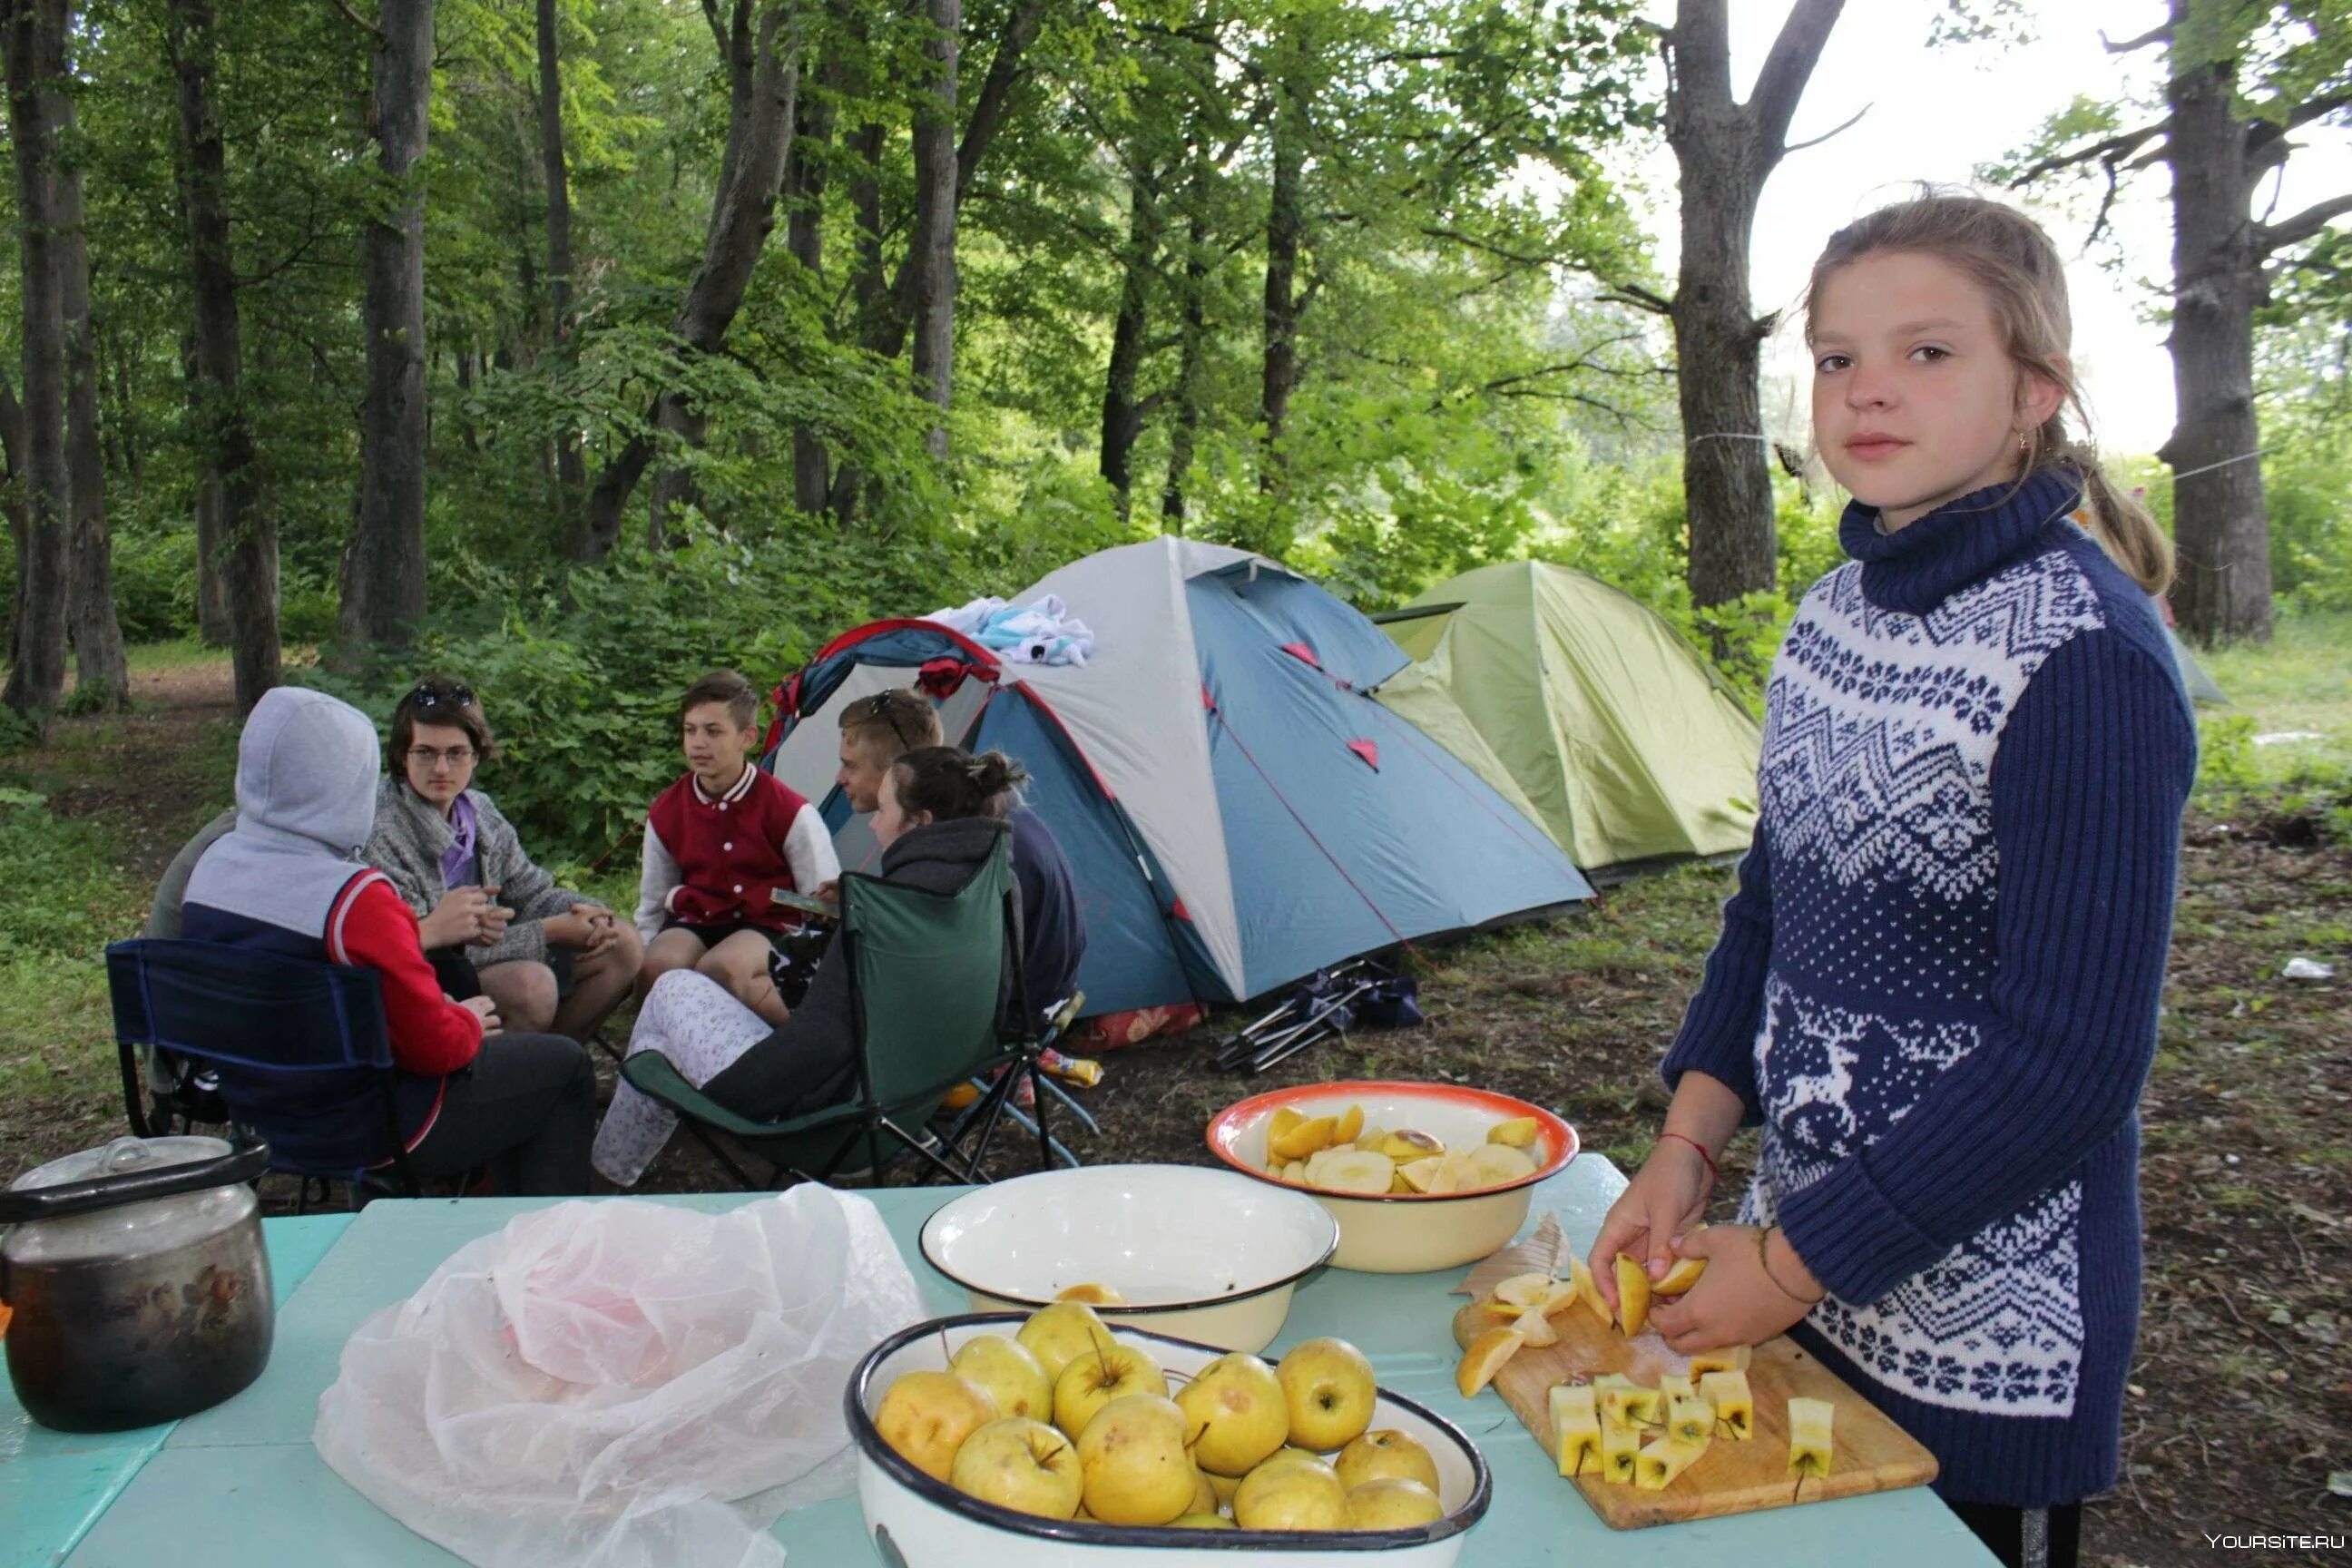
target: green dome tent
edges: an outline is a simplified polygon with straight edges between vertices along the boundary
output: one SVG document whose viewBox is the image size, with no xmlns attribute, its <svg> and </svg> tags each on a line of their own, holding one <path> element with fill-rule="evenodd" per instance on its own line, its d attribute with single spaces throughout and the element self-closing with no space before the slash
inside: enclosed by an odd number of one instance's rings
<svg viewBox="0 0 2352 1568">
<path fill-rule="evenodd" d="M 1405 608 L 1375 618 L 1416 662 L 1378 688 L 1376 699 L 1444 745 L 1540 826 L 1588 872 L 1655 860 L 1713 857 L 1745 850 L 1754 832 L 1759 726 L 1700 655 L 1663 618 L 1630 596 L 1581 573 L 1546 563 L 1517 562 L 1478 568 L 1431 588 Z"/>
</svg>

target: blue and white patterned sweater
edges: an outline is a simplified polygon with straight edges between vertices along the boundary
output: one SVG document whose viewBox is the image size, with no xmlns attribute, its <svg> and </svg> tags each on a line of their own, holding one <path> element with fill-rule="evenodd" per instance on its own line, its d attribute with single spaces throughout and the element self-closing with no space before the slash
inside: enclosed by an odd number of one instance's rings
<svg viewBox="0 0 2352 1568">
<path fill-rule="evenodd" d="M 1772 668 L 1760 772 L 1761 820 L 1702 984 L 1664 1066 L 1669 1084 L 1696 1068 L 1734 1088 L 1762 1131 L 1762 1154 L 1743 1217 L 1778 1223 L 1828 1292 L 1796 1336 L 1938 1455 L 1941 1491 L 1957 1500 L 2032 1507 L 2076 1500 L 2112 1485 L 2141 1283 L 2136 1104 L 2152 1057 L 2177 871 L 2180 816 L 2194 773 L 2194 723 L 2153 602 L 2074 523 L 2072 478 L 2048 472 L 1959 500 L 1894 533 L 1880 533 L 1874 509 L 1849 507 L 1841 538 L 1852 560 L 1809 591 Z"/>
</svg>

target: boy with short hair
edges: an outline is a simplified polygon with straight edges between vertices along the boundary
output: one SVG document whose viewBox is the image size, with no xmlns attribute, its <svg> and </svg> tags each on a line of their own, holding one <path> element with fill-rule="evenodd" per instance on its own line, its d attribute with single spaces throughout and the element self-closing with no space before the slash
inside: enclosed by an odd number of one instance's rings
<svg viewBox="0 0 2352 1568">
<path fill-rule="evenodd" d="M 772 899 L 776 890 L 807 892 L 838 879 L 839 868 L 829 833 L 814 806 L 750 759 L 756 742 L 757 694 L 740 673 L 721 668 L 701 678 L 680 698 L 679 719 L 688 771 L 648 808 L 635 925 L 646 943 L 640 993 L 668 970 L 690 967 L 719 982 L 761 1016 L 780 1026 L 788 1015 L 770 977 L 769 959 L 777 940 L 801 918 Z"/>
</svg>

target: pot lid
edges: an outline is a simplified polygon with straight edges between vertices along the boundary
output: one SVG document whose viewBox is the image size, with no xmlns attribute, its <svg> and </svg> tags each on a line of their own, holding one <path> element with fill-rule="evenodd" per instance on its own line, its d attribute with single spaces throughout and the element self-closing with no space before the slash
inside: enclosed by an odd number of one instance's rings
<svg viewBox="0 0 2352 1568">
<path fill-rule="evenodd" d="M 8 1227 L 0 1247 L 11 1266 L 135 1258 L 215 1237 L 258 1210 L 253 1190 L 236 1182 L 170 1195 L 122 1202 L 90 1212 L 28 1221 Z M 197 1135 L 145 1139 L 128 1137 L 53 1161 L 18 1177 L 10 1186 L 13 1192 L 152 1174 L 170 1168 L 222 1159 L 233 1152 L 226 1141 Z"/>
</svg>

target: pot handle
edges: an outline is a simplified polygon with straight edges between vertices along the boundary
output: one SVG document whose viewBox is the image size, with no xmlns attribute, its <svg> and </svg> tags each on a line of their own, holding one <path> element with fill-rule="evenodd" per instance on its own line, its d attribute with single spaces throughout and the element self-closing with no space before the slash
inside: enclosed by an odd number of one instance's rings
<svg viewBox="0 0 2352 1568">
<path fill-rule="evenodd" d="M 152 1170 L 29 1189 L 0 1191 L 0 1226 L 65 1217 L 117 1205 L 252 1181 L 268 1170 L 271 1152 L 267 1141 L 240 1128 L 234 1146 L 226 1153 L 205 1161 L 170 1165 Z"/>
</svg>

